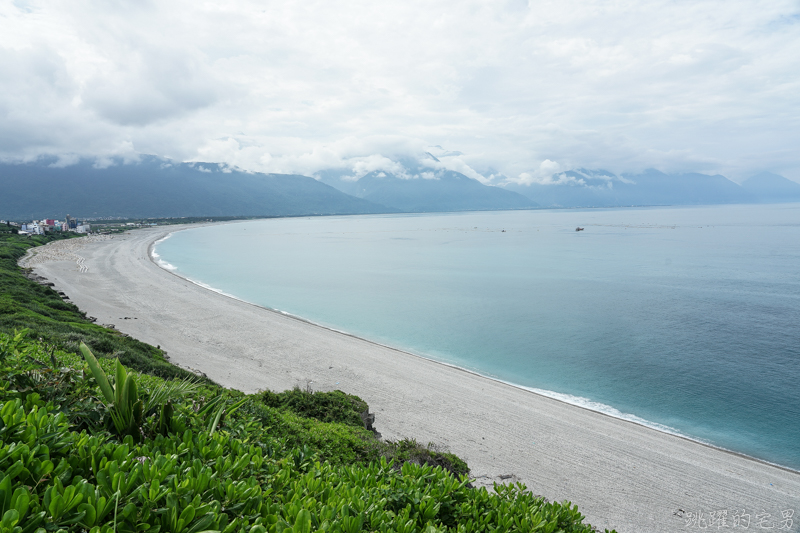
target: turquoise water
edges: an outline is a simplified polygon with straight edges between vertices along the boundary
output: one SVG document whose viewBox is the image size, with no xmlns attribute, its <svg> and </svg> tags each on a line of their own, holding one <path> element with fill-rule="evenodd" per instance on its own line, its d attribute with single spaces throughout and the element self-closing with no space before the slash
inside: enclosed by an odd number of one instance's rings
<svg viewBox="0 0 800 533">
<path fill-rule="evenodd" d="M 800 470 L 800 204 L 785 205 L 631 209 L 562 210 L 272 219 L 190 229 L 176 233 L 156 246 L 157 255 L 179 274 L 250 302 L 297 315 L 318 323 L 456 365 L 576 403 Z"/>
</svg>

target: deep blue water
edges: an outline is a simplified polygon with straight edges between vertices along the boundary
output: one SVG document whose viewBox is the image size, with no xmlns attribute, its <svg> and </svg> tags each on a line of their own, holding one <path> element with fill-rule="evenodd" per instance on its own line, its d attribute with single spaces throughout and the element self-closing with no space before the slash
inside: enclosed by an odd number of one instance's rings
<svg viewBox="0 0 800 533">
<path fill-rule="evenodd" d="M 156 253 L 179 274 L 245 300 L 526 387 L 542 390 L 564 399 L 800 470 L 800 204 L 785 205 L 532 211 L 273 219 L 191 229 L 178 232 L 156 246 Z"/>
</svg>

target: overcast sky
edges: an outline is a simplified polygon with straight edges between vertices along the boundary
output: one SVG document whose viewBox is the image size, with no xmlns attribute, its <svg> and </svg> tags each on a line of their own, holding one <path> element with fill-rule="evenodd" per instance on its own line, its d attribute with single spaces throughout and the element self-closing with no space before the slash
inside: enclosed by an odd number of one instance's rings
<svg viewBox="0 0 800 533">
<path fill-rule="evenodd" d="M 737 181 L 766 169 L 800 182 L 800 1 L 717 0 L 391 1 L 296 2 L 90 1 L 0 0 L 0 159 L 27 161 L 43 154 L 59 155 L 63 165 L 81 156 L 100 157 L 152 154 L 176 159 L 224 162 L 255 171 L 311 173 L 327 168 L 357 168 L 364 171 L 391 167 L 389 160 L 434 152 L 448 167 L 485 180 L 501 174 L 514 180 L 580 167 L 632 173 L 652 166 L 666 172 L 720 172 Z"/>
</svg>

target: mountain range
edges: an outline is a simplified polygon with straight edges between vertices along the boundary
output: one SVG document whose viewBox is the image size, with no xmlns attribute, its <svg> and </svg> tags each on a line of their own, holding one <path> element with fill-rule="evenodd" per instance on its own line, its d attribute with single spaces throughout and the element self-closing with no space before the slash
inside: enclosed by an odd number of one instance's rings
<svg viewBox="0 0 800 533">
<path fill-rule="evenodd" d="M 618 175 L 604 170 L 576 169 L 529 182 L 501 179 L 497 185 L 487 185 L 458 172 L 406 162 L 396 164 L 394 173 L 376 170 L 357 177 L 350 170 L 332 169 L 319 172 L 313 177 L 284 174 L 267 174 L 248 172 L 213 163 L 178 163 L 152 156 L 144 156 L 137 162 L 104 166 L 88 160 L 61 167 L 55 159 L 41 159 L 33 163 L 0 165 L 0 219 L 25 220 L 47 217 L 61 217 L 68 213 L 78 217 L 150 217 L 281 216 L 523 209 L 541 207 L 596 207 L 738 203 L 800 202 L 800 185 L 777 174 L 763 173 L 737 184 L 723 176 L 693 173 L 668 175 L 656 170 Z"/>
<path fill-rule="evenodd" d="M 212 163 L 174 163 L 154 157 L 145 157 L 139 162 L 98 168 L 89 160 L 61 168 L 45 161 L 25 164 L 0 164 L 0 218 L 18 220 L 46 217 L 60 217 L 68 213 L 78 217 L 151 217 L 278 216 L 386 213 L 394 210 L 343 193 L 310 177 L 295 175 L 249 173 Z"/>
<path fill-rule="evenodd" d="M 417 169 L 416 178 L 401 177 L 381 171 L 374 171 L 366 174 L 356 181 L 339 172 L 333 171 L 322 172 L 318 174 L 320 181 L 350 195 L 405 212 L 527 209 L 539 206 L 534 200 L 516 192 L 498 187 L 487 186 L 460 173 L 448 170 L 428 171 Z"/>
<path fill-rule="evenodd" d="M 782 176 L 765 172 L 752 177 L 744 181 L 741 185 L 751 196 L 752 201 L 760 203 L 771 203 L 794 202 L 800 201 L 800 184 L 787 179 Z"/>
<path fill-rule="evenodd" d="M 740 185 L 721 175 L 708 175 L 696 173 L 674 174 L 670 175 L 651 169 L 639 174 L 623 174 L 619 176 L 604 170 L 577 169 L 552 176 L 548 182 L 527 184 L 507 183 L 504 188 L 520 193 L 547 207 L 602 207 L 656 205 L 701 205 L 735 203 L 767 203 L 800 201 L 800 184 L 775 174 L 763 173 L 748 179 Z"/>
<path fill-rule="evenodd" d="M 604 170 L 577 169 L 552 176 L 548 182 L 527 184 L 509 183 L 505 188 L 521 193 L 547 207 L 601 207 L 647 205 L 695 205 L 733 203 L 749 203 L 760 201 L 764 180 L 776 181 L 783 180 L 790 197 L 800 199 L 800 185 L 776 175 L 762 175 L 747 180 L 748 187 L 741 186 L 721 175 L 709 175 L 694 173 L 668 175 L 653 169 L 637 174 L 624 174 L 619 176 Z M 792 184 L 799 190 L 792 196 Z"/>
</svg>

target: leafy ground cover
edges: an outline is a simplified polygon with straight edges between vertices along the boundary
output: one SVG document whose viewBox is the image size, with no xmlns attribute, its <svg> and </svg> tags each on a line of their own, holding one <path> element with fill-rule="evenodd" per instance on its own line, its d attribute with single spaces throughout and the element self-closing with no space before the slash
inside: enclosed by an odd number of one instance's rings
<svg viewBox="0 0 800 533">
<path fill-rule="evenodd" d="M 338 391 L 323 393 L 298 390 L 248 395 L 201 380 L 169 365 L 157 349 L 90 323 L 73 305 L 62 302 L 51 288 L 34 284 L 6 260 L 16 260 L 33 241 L 0 236 L 0 301 L 0 322 L 5 328 L 30 324 L 37 329 L 0 334 L 0 533 L 88 532 L 92 533 L 129 532 L 202 533 L 207 531 L 256 533 L 329 531 L 468 532 L 488 531 L 593 532 L 575 506 L 535 497 L 521 485 L 496 486 L 494 492 L 471 488 L 465 463 L 453 455 L 412 441 L 384 442 L 364 428 L 362 414 L 369 409 L 360 398 Z M 94 348 L 105 334 L 117 342 L 110 351 Z M 89 335 L 68 337 L 85 326 Z M 138 348 L 138 358 L 125 353 Z"/>
<path fill-rule="evenodd" d="M 197 533 L 203 531 L 244 532 L 379 531 L 418 532 L 539 531 L 592 532 L 575 506 L 566 503 L 551 503 L 534 496 L 521 485 L 496 486 L 494 493 L 469 487 L 467 476 L 458 476 L 440 467 L 399 460 L 353 458 L 348 451 L 331 453 L 321 442 L 336 443 L 335 427 L 357 429 L 342 423 L 305 419 L 321 433 L 300 446 L 289 437 L 280 420 L 298 416 L 264 404 L 260 395 L 246 396 L 223 390 L 209 397 L 213 387 L 190 382 L 170 381 L 125 370 L 117 359 L 91 360 L 84 349 L 85 360 L 19 334 L 0 336 L 0 533 L 28 533 L 54 531 Z M 116 424 L 121 412 L 140 412 L 126 424 Z"/>
</svg>

